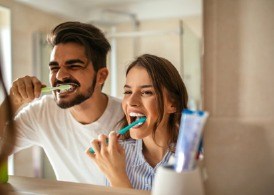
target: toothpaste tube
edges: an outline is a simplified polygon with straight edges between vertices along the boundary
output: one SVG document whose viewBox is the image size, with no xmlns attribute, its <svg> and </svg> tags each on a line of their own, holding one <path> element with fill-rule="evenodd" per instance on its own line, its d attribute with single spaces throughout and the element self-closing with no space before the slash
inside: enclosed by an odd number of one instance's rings
<svg viewBox="0 0 274 195">
<path fill-rule="evenodd" d="M 196 156 L 202 135 L 203 128 L 207 119 L 208 115 L 208 113 L 204 111 L 194 111 L 186 109 L 182 111 L 181 123 L 180 125 L 179 134 L 176 147 L 175 158 L 175 168 L 176 172 L 180 172 L 192 170 L 195 168 L 196 160 Z"/>
</svg>

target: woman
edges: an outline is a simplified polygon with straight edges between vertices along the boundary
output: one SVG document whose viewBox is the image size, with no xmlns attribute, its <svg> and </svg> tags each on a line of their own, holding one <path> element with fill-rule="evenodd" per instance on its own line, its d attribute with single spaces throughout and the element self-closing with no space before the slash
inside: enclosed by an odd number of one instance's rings
<svg viewBox="0 0 274 195">
<path fill-rule="evenodd" d="M 187 107 L 187 100 L 188 98 L 186 88 L 176 68 L 166 59 L 152 55 L 146 54 L 139 57 L 131 63 L 126 72 L 126 83 L 124 87 L 124 97 L 122 102 L 123 110 L 125 114 L 125 125 L 133 122 L 140 117 L 146 117 L 146 122 L 136 127 L 131 128 L 129 132 L 118 141 L 118 137 L 115 132 L 111 132 L 108 137 L 108 142 L 106 135 L 100 135 L 98 139 L 92 141 L 91 145 L 96 153 L 90 153 L 88 148 L 86 153 L 98 166 L 105 175 L 110 185 L 116 187 L 125 187 L 146 190 L 151 190 L 153 178 L 156 171 L 159 166 L 167 164 L 170 158 L 174 153 L 179 130 L 179 126 L 181 115 L 181 111 Z"/>
</svg>

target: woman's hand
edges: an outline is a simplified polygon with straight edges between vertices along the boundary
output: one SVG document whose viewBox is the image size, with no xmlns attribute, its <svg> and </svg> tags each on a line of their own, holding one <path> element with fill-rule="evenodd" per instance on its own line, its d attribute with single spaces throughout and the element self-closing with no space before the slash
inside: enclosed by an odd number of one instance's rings
<svg viewBox="0 0 274 195">
<path fill-rule="evenodd" d="M 99 135 L 98 139 L 92 140 L 91 145 L 95 153 L 90 153 L 89 151 L 89 147 L 86 151 L 86 154 L 95 162 L 100 169 L 105 175 L 110 183 L 111 186 L 116 187 L 124 187 L 131 188 L 131 185 L 127 175 L 126 172 L 125 154 L 124 150 L 120 145 L 118 142 L 118 138 L 116 133 L 113 131 L 109 133 L 108 141 L 107 141 L 107 135 Z"/>
</svg>

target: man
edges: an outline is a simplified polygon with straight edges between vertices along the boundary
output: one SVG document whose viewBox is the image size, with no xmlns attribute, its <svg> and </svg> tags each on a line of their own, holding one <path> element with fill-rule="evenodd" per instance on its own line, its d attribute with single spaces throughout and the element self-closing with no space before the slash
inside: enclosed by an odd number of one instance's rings
<svg viewBox="0 0 274 195">
<path fill-rule="evenodd" d="M 99 134 L 107 134 L 112 130 L 117 129 L 117 123 L 124 117 L 120 101 L 112 97 L 105 95 L 101 90 L 104 83 L 108 75 L 108 71 L 106 67 L 106 58 L 110 45 L 100 30 L 91 25 L 78 22 L 67 22 L 56 26 L 48 37 L 48 41 L 53 47 L 49 64 L 51 85 L 55 87 L 61 85 L 68 84 L 72 87 L 68 90 L 55 90 L 52 95 L 44 95 L 39 101 L 32 101 L 41 95 L 41 88 L 45 86 L 35 77 L 26 76 L 13 82 L 10 93 L 11 100 L 14 110 L 17 111 L 23 104 L 30 103 L 19 112 L 15 118 L 16 125 L 18 129 L 17 142 L 15 151 L 35 145 L 42 146 L 48 157 L 58 180 L 87 183 L 99 184 L 104 185 L 104 177 L 95 164 L 91 163 L 85 154 L 85 150 L 92 138 L 97 138 Z"/>
</svg>

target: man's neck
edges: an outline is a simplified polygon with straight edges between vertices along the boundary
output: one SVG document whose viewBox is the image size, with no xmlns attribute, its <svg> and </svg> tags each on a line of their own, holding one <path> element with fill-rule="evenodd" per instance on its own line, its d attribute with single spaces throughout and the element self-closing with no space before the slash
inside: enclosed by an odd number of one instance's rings
<svg viewBox="0 0 274 195">
<path fill-rule="evenodd" d="M 105 110 L 107 106 L 108 102 L 108 98 L 105 94 L 101 93 L 100 94 L 96 96 L 94 93 L 90 98 L 78 105 L 74 106 L 70 108 L 69 109 L 74 118 L 80 123 L 85 124 L 89 124 L 96 121 L 101 117 Z"/>
</svg>

